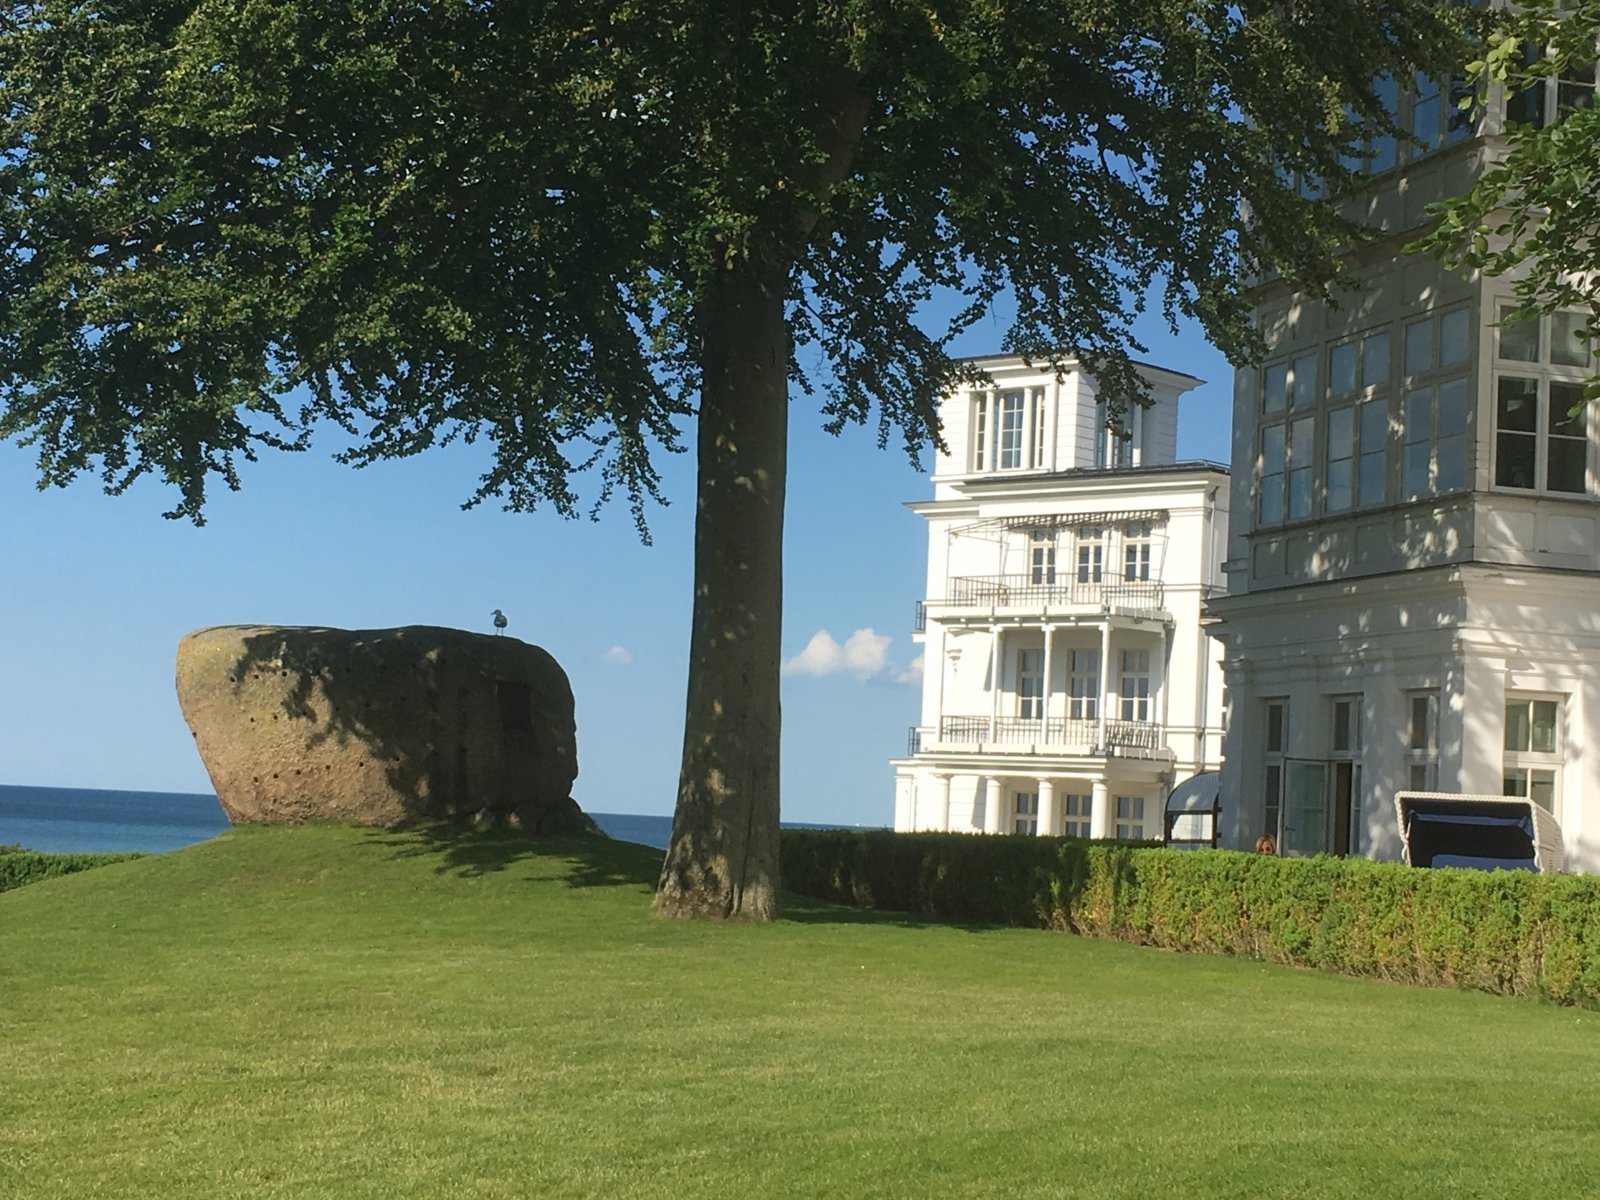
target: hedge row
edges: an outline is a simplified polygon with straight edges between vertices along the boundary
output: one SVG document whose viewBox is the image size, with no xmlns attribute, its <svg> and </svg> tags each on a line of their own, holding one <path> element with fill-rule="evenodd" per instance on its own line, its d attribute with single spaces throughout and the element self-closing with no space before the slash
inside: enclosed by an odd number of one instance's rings
<svg viewBox="0 0 1600 1200">
<path fill-rule="evenodd" d="M 7 852 L 0 852 L 0 893 L 49 878 L 73 873 L 142 856 L 134 853 L 100 853 L 50 854 L 3 847 Z"/>
<path fill-rule="evenodd" d="M 1414 868 L 1402 864 L 1333 858 L 1287 859 L 1224 851 L 1176 851 L 1138 845 L 1029 837 L 785 829 L 782 845 L 784 887 L 799 894 L 840 903 L 961 921 L 1036 926 L 1190 952 L 1233 955 L 1428 986 L 1454 986 L 1600 1009 L 1600 877 Z"/>
</svg>

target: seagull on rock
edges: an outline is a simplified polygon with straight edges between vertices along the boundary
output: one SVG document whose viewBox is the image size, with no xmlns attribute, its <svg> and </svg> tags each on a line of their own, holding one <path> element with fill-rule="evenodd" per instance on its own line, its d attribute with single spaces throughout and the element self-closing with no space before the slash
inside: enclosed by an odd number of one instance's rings
<svg viewBox="0 0 1600 1200">
<path fill-rule="evenodd" d="M 493 624 L 496 632 L 496 636 L 500 636 L 507 627 L 508 621 L 506 617 L 500 609 L 497 608 L 493 610 Z"/>
</svg>

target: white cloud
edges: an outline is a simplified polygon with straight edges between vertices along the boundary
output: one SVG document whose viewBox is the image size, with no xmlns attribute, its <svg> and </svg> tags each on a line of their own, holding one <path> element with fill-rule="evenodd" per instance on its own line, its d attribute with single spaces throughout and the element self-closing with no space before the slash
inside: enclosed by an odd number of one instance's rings
<svg viewBox="0 0 1600 1200">
<path fill-rule="evenodd" d="M 633 662 L 633 656 L 624 646 L 617 644 L 610 647 L 602 653 L 602 661 L 608 664 L 618 666 L 627 666 Z"/>
<path fill-rule="evenodd" d="M 826 630 L 819 630 L 800 653 L 783 664 L 784 674 L 821 676 L 849 672 L 862 679 L 872 678 L 884 670 L 887 660 L 886 653 L 892 637 L 877 634 L 870 628 L 855 630 L 841 646 Z"/>
<path fill-rule="evenodd" d="M 916 686 L 921 684 L 923 678 L 924 664 L 924 656 L 920 654 L 908 664 L 905 669 L 894 676 L 894 682 L 899 684 Z"/>
</svg>

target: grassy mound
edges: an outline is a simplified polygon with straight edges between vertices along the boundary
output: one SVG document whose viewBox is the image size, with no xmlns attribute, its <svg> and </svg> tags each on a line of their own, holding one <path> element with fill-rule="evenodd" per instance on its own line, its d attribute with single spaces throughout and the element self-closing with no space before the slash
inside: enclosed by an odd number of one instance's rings
<svg viewBox="0 0 1600 1200">
<path fill-rule="evenodd" d="M 1591 1014 L 1462 994 L 1422 991 L 1224 959 L 1189 957 L 1042 932 L 922 923 L 794 902 L 787 920 L 769 927 L 657 922 L 647 911 L 659 853 L 591 837 L 539 842 L 312 827 L 244 830 L 191 849 L 34 884 L 0 897 L 0 1197 L 305 1197 L 1152 1196 L 1532 1195 L 1585 1192 L 1600 1139 L 1600 1051 Z"/>
</svg>

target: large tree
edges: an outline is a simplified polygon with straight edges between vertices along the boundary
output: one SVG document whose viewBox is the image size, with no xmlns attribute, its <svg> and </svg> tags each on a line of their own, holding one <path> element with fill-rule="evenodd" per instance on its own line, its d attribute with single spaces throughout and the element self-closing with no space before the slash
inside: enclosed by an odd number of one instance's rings
<svg viewBox="0 0 1600 1200">
<path fill-rule="evenodd" d="M 683 762 L 674 829 L 656 900 L 661 913 L 772 916 L 777 910 L 780 564 L 789 388 L 819 386 L 825 425 L 871 421 L 914 453 L 939 439 L 936 396 L 974 371 L 946 354 L 949 337 L 1006 295 L 1017 311 L 1003 348 L 1057 364 L 1070 352 L 1120 401 L 1138 397 L 1130 321 L 1152 285 L 1169 318 L 1197 318 L 1231 355 L 1255 349 L 1243 285 L 1269 271 L 1320 292 L 1355 230 L 1286 184 L 1292 176 L 1343 179 L 1339 156 L 1386 119 L 1370 81 L 1449 60 L 1453 7 L 1421 0 L 774 0 L 569 0 L 512 4 L 481 0 L 49 0 L 12 5 L 0 31 L 0 222 L 0 432 L 33 446 L 44 486 L 96 472 L 113 492 L 150 473 L 178 489 L 173 515 L 201 519 L 207 484 L 265 448 L 302 448 L 319 423 L 342 427 L 351 463 L 412 454 L 449 438 L 486 439 L 494 457 L 473 499 L 578 511 L 572 472 L 593 465 L 600 497 L 622 490 L 640 521 L 658 486 L 650 457 L 693 415 L 698 454 L 695 595 Z M 925 330 L 918 317 L 935 289 L 964 298 L 951 326 Z"/>
<path fill-rule="evenodd" d="M 1497 86 L 1507 97 L 1522 94 L 1541 102 L 1510 104 L 1504 153 L 1468 193 L 1441 206 L 1439 225 L 1417 246 L 1437 252 L 1451 265 L 1512 277 L 1520 318 L 1572 308 L 1585 313 L 1590 348 L 1600 355 L 1600 105 L 1595 94 L 1595 62 L 1600 39 L 1600 0 L 1526 0 L 1495 14 L 1496 27 L 1484 42 L 1485 53 L 1467 68 L 1484 92 Z M 1587 382 L 1586 399 L 1600 400 L 1599 371 Z M 1554 80 L 1557 90 L 1555 112 L 1548 113 L 1542 99 Z"/>
</svg>

